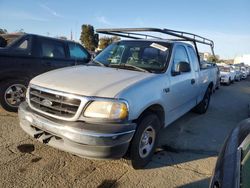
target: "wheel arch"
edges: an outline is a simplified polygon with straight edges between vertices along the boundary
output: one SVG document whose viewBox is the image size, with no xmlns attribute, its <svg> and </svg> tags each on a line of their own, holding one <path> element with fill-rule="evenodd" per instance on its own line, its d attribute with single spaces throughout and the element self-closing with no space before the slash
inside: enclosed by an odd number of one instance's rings
<svg viewBox="0 0 250 188">
<path fill-rule="evenodd" d="M 150 113 L 153 113 L 157 115 L 161 123 L 161 127 L 163 127 L 165 123 L 165 111 L 162 105 L 158 104 L 153 104 L 149 106 L 145 109 L 144 109 L 137 119 L 134 121 L 138 122 L 146 115 Z"/>
</svg>

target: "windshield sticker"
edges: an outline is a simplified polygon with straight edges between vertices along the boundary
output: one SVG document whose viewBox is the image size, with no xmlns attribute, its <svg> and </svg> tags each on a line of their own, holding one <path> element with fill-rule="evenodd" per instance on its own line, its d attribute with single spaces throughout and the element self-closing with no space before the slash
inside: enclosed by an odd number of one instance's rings
<svg viewBox="0 0 250 188">
<path fill-rule="evenodd" d="M 155 43 L 152 43 L 150 46 L 154 48 L 158 49 L 165 52 L 165 50 L 166 52 L 168 48 L 159 44 Z"/>
</svg>

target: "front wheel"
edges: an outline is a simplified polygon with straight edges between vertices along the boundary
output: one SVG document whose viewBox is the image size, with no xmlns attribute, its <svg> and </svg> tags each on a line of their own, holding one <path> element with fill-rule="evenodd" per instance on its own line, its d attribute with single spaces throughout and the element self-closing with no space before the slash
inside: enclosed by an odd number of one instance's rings
<svg viewBox="0 0 250 188">
<path fill-rule="evenodd" d="M 7 111 L 13 112 L 17 112 L 19 104 L 25 100 L 25 96 L 27 87 L 27 82 L 23 80 L 7 80 L 6 82 L 1 84 L 0 87 L 0 103 L 3 108 Z"/>
<path fill-rule="evenodd" d="M 149 163 L 153 155 L 157 145 L 159 129 L 160 129 L 160 121 L 157 115 L 150 113 L 142 118 L 138 125 L 137 131 L 136 132 L 131 143 L 130 153 L 130 157 L 132 164 L 133 168 L 138 169 L 142 168 Z"/>
</svg>

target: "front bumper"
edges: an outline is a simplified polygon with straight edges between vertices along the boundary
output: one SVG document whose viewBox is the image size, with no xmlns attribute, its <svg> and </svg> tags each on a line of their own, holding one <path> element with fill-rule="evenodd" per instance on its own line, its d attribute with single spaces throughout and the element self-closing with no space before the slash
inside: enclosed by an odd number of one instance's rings
<svg viewBox="0 0 250 188">
<path fill-rule="evenodd" d="M 220 82 L 223 83 L 228 83 L 229 82 L 229 78 L 225 77 L 221 77 Z"/>
<path fill-rule="evenodd" d="M 117 124 L 118 123 L 110 124 L 91 124 L 84 122 L 68 122 L 54 119 L 46 118 L 31 110 L 26 102 L 23 102 L 19 107 L 18 115 L 20 121 L 20 125 L 23 130 L 31 136 L 42 142 L 51 146 L 74 154 L 80 156 L 90 158 L 120 158 L 125 155 L 128 149 L 130 141 L 133 137 L 135 131 L 136 125 L 135 123 Z"/>
</svg>

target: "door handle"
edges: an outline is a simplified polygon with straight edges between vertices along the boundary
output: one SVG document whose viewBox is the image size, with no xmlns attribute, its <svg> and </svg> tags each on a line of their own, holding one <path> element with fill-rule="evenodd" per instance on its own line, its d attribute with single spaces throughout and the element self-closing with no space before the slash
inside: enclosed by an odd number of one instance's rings
<svg viewBox="0 0 250 188">
<path fill-rule="evenodd" d="M 195 84 L 195 79 L 191 79 L 191 83 L 192 85 Z"/>
</svg>

